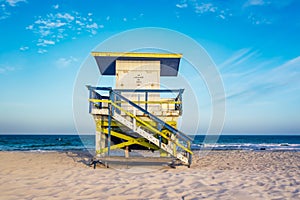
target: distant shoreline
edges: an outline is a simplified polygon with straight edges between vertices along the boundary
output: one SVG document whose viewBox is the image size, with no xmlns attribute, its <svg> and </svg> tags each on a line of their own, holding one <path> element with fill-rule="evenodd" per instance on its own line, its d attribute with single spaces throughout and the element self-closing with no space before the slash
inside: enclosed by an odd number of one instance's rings
<svg viewBox="0 0 300 200">
<path fill-rule="evenodd" d="M 278 135 L 274 136 L 266 135 L 261 135 L 257 136 L 251 135 L 222 135 L 218 137 L 206 137 L 202 135 L 197 135 L 193 137 L 192 150 L 243 150 L 261 151 L 259 150 L 272 151 L 284 150 L 287 151 L 300 151 L 300 136 L 287 136 Z M 82 151 L 89 150 L 94 151 L 95 145 L 95 135 L 22 135 L 0 135 L 0 151 L 70 151 L 74 151 L 78 150 Z"/>
</svg>

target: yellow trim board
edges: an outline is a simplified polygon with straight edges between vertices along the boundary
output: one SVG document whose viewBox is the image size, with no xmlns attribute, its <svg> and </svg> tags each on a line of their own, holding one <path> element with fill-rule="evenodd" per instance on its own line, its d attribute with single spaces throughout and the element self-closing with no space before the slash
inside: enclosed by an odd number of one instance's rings
<svg viewBox="0 0 300 200">
<path fill-rule="evenodd" d="M 96 128 L 101 127 L 107 127 L 109 126 L 108 119 L 108 118 L 104 119 L 95 120 L 96 126 Z M 121 124 L 113 119 L 112 118 L 111 125 L 113 127 L 117 126 L 118 127 L 122 126 L 122 124 Z M 177 122 L 175 121 L 165 121 L 166 123 L 175 128 L 177 127 Z M 157 123 L 153 121 L 148 121 L 146 122 L 152 126 L 156 126 Z M 137 122 L 137 126 L 141 126 L 144 127 L 141 123 Z M 162 130 L 167 130 L 166 128 L 162 128 Z"/>
<path fill-rule="evenodd" d="M 92 52 L 91 54 L 92 56 L 109 57 L 127 57 L 144 58 L 181 58 L 182 56 L 182 54 L 176 53 L 148 53 L 130 52 Z"/>
<path fill-rule="evenodd" d="M 160 100 L 156 101 L 132 101 L 133 103 L 140 104 L 147 104 L 145 103 L 150 104 L 179 104 L 183 103 L 180 101 L 176 101 L 170 100 L 172 101 L 164 100 Z M 95 99 L 88 99 L 89 102 L 98 103 L 100 102 L 105 103 L 111 103 L 111 100 Z M 124 101 L 115 101 L 115 103 L 128 104 L 129 104 L 128 102 Z"/>
<path fill-rule="evenodd" d="M 128 141 L 121 143 L 113 145 L 114 147 L 114 149 L 123 148 L 121 147 L 129 146 L 135 144 L 137 144 L 141 146 L 155 150 L 156 150 L 160 149 L 155 145 L 148 142 L 147 141 L 145 138 L 134 138 L 130 136 L 114 131 L 111 131 L 111 135 Z M 107 134 L 108 134 L 108 130 L 106 129 L 100 129 L 101 132 Z M 108 149 L 107 146 L 106 149 Z"/>
</svg>

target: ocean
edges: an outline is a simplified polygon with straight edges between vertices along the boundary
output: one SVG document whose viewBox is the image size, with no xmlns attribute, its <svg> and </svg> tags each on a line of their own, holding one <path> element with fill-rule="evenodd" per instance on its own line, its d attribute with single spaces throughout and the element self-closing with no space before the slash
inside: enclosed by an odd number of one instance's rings
<svg viewBox="0 0 300 200">
<path fill-rule="evenodd" d="M 218 150 L 250 150 L 283 151 L 300 151 L 300 135 L 221 135 L 215 143 L 210 140 L 209 141 L 205 140 L 205 136 L 201 135 L 192 136 L 194 139 L 192 146 L 192 150 L 203 150 L 207 149 Z M 0 135 L 0 151 L 68 151 L 77 150 L 82 151 L 89 150 L 93 151 L 95 143 L 93 135 L 22 135 Z"/>
</svg>

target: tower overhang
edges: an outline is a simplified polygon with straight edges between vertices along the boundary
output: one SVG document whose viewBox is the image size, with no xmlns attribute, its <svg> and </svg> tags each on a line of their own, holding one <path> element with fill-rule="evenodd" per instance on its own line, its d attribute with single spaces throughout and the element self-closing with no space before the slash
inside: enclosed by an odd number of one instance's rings
<svg viewBox="0 0 300 200">
<path fill-rule="evenodd" d="M 116 62 L 117 60 L 138 61 L 159 61 L 160 63 L 160 76 L 177 76 L 179 68 L 180 60 L 182 56 L 182 54 L 169 53 L 149 53 L 127 52 L 92 52 L 92 56 L 94 56 L 100 72 L 103 75 L 116 75 Z"/>
</svg>

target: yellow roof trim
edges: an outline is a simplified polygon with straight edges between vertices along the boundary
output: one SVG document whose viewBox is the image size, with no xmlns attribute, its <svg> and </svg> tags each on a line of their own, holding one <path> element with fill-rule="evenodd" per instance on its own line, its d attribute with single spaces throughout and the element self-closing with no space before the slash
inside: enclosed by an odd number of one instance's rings
<svg viewBox="0 0 300 200">
<path fill-rule="evenodd" d="M 127 57 L 144 58 L 181 58 L 182 56 L 182 54 L 174 53 L 148 53 L 130 52 L 91 52 L 92 56 L 109 57 Z"/>
</svg>

